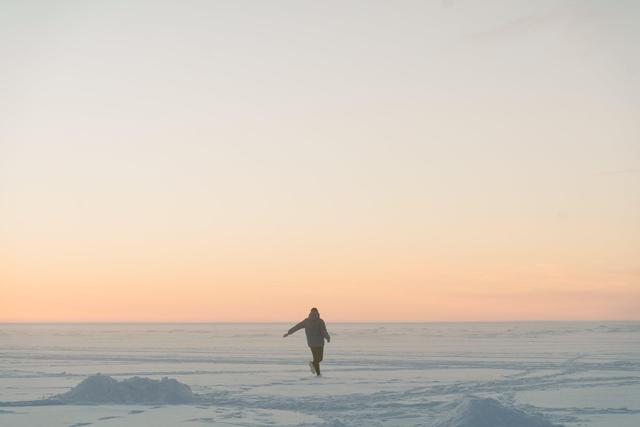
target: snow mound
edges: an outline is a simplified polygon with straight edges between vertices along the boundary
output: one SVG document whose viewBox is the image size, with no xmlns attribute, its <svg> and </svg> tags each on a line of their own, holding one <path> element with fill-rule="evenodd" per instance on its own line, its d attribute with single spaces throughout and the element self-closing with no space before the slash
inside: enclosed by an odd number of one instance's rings
<svg viewBox="0 0 640 427">
<path fill-rule="evenodd" d="M 452 410 L 445 418 L 434 425 L 434 427 L 561 427 L 549 422 L 540 416 L 532 415 L 526 413 L 515 408 L 505 406 L 495 399 L 474 397 L 470 396 L 463 399 L 455 405 Z"/>
<path fill-rule="evenodd" d="M 160 380 L 140 377 L 134 377 L 120 381 L 105 375 L 97 374 L 88 377 L 70 391 L 56 396 L 57 400 L 66 403 L 94 404 L 99 403 L 134 404 L 134 403 L 151 404 L 159 403 L 170 404 L 191 403 L 194 399 L 193 393 L 188 385 L 181 383 L 176 380 L 165 377 Z"/>
</svg>

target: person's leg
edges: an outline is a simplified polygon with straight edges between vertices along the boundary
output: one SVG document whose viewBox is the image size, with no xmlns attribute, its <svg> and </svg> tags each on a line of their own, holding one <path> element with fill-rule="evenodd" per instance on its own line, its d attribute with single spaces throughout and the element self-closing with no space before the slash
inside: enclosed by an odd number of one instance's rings
<svg viewBox="0 0 640 427">
<path fill-rule="evenodd" d="M 323 357 L 323 348 L 324 347 L 321 346 L 317 347 L 311 347 L 311 349 L 313 356 L 313 364 L 317 375 L 320 375 L 320 362 L 322 361 Z"/>
<path fill-rule="evenodd" d="M 312 354 L 313 360 L 309 362 L 309 367 L 310 365 L 311 372 L 317 375 L 317 371 L 315 359 L 316 359 L 316 354 L 315 347 L 309 347 Z"/>
<path fill-rule="evenodd" d="M 318 351 L 318 356 L 317 371 L 319 376 L 320 374 L 320 362 L 322 362 L 323 358 L 323 352 L 324 348 L 325 347 L 321 346 Z"/>
</svg>

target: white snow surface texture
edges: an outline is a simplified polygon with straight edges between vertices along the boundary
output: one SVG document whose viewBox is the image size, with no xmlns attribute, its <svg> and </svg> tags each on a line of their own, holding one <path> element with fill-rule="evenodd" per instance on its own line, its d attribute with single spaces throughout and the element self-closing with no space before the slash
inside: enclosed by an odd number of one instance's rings
<svg viewBox="0 0 640 427">
<path fill-rule="evenodd" d="M 333 340 L 325 348 L 322 378 L 310 375 L 307 364 L 311 356 L 302 333 L 284 339 L 280 336 L 296 321 L 285 324 L 0 324 L 0 425 L 13 427 L 62 426 L 195 426 L 200 425 L 241 426 L 307 426 L 542 427 L 636 427 L 640 425 L 640 322 L 415 323 L 411 324 L 338 324 L 325 319 Z M 58 400 L 55 406 L 37 406 L 44 399 Z"/>
</svg>

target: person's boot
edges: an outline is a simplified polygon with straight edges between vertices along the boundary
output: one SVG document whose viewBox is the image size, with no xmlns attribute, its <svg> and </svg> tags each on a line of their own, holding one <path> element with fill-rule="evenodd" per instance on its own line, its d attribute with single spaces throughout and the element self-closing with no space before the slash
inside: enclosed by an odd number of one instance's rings
<svg viewBox="0 0 640 427">
<path fill-rule="evenodd" d="M 318 375 L 318 374 L 315 367 L 314 362 L 310 361 L 309 364 L 310 369 L 312 374 L 314 374 Z"/>
<path fill-rule="evenodd" d="M 318 376 L 322 375 L 320 373 L 320 364 L 321 363 L 317 362 L 315 363 L 314 364 L 314 369 L 317 376 Z"/>
</svg>

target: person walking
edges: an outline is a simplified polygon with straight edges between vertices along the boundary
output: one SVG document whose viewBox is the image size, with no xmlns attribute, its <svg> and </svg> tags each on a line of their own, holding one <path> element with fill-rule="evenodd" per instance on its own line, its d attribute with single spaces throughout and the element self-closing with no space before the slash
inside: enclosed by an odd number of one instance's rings
<svg viewBox="0 0 640 427">
<path fill-rule="evenodd" d="M 286 333 L 282 337 L 286 337 L 303 328 L 305 329 L 307 343 L 313 355 L 313 361 L 309 362 L 311 372 L 320 377 L 320 363 L 323 359 L 324 341 L 330 342 L 330 336 L 326 329 L 326 325 L 323 319 L 321 319 L 317 308 L 313 307 L 311 310 L 308 317 L 294 326 Z"/>
</svg>

